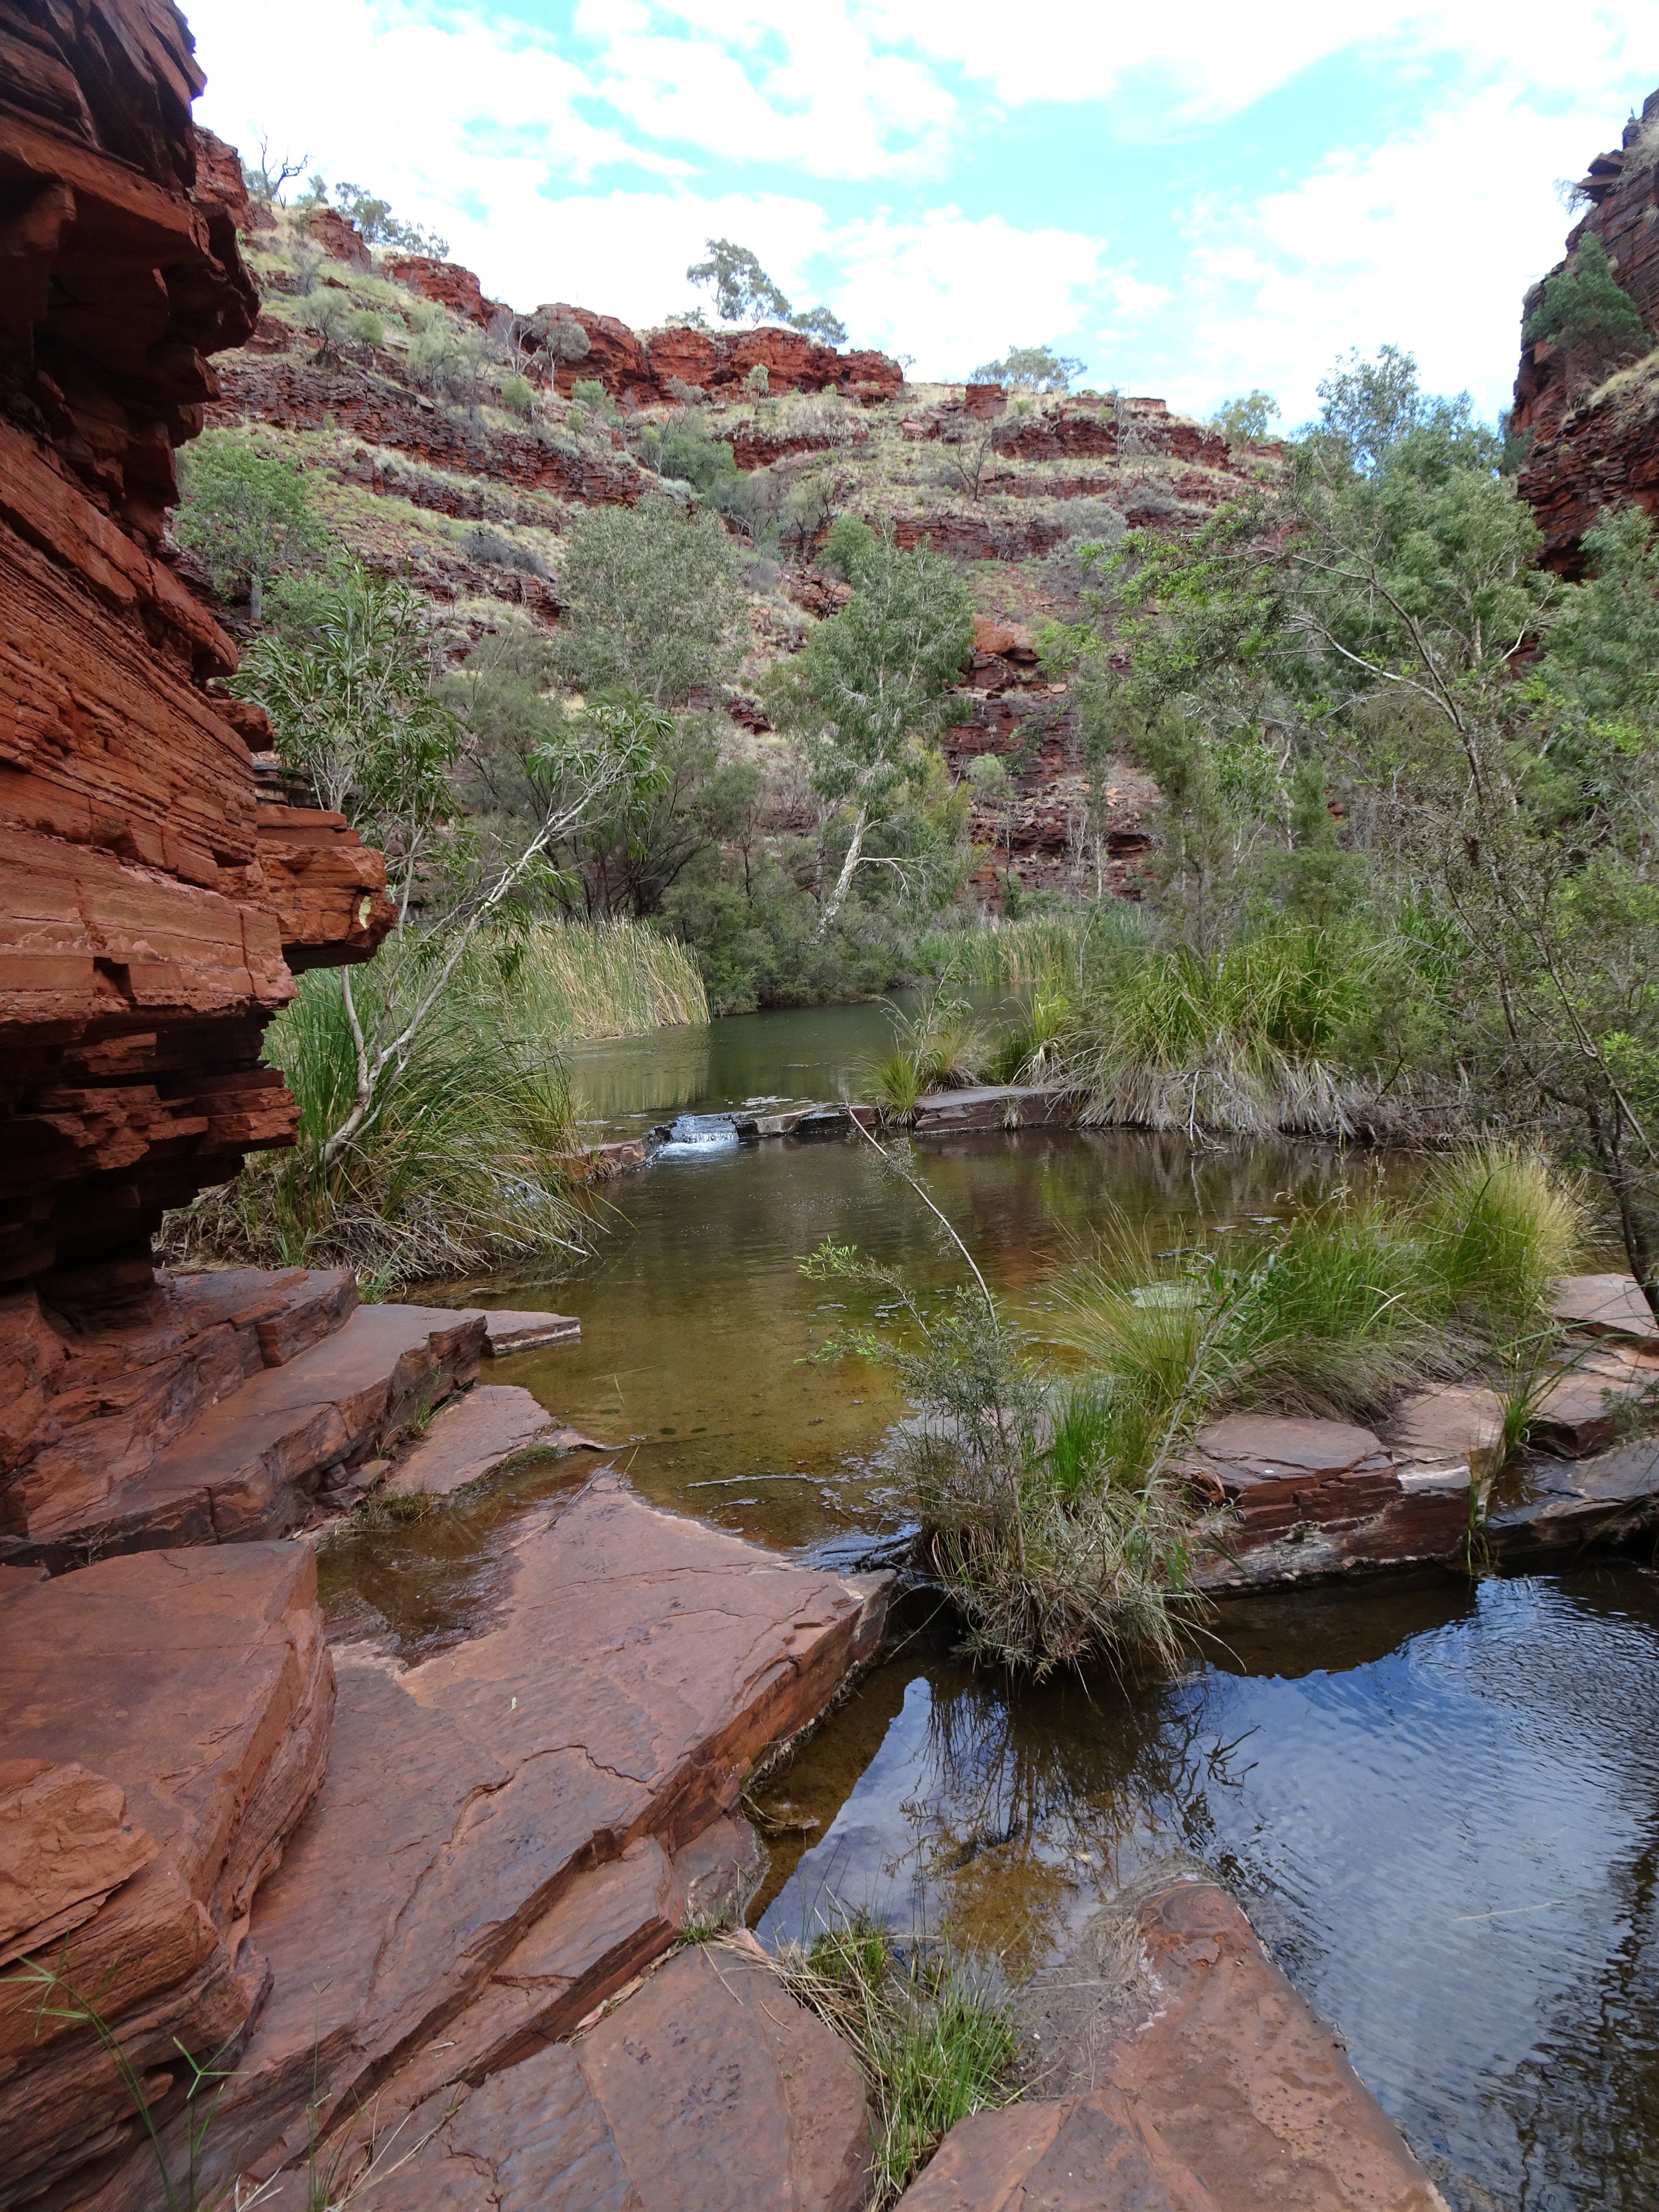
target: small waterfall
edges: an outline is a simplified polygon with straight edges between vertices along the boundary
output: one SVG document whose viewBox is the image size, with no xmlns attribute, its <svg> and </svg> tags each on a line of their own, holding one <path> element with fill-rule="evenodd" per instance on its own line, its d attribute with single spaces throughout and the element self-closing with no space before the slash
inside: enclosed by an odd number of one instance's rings
<svg viewBox="0 0 1659 2212">
<path fill-rule="evenodd" d="M 656 1147 L 653 1156 L 655 1159 L 701 1157 L 734 1147 L 739 1141 L 733 1118 L 730 1114 L 706 1115 L 684 1114 L 676 1118 L 663 1141 Z"/>
</svg>

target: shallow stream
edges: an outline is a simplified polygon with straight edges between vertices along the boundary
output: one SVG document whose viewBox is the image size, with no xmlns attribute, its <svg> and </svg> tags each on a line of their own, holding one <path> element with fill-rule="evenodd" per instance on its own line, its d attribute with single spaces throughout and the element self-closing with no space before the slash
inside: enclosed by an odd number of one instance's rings
<svg viewBox="0 0 1659 2212">
<path fill-rule="evenodd" d="M 1180 1854 L 1201 1858 L 1236 1888 L 1272 1953 L 1324 2017 L 1460 2212 L 1659 2205 L 1659 1575 L 1624 1565 L 1550 1577 L 1399 1581 L 1228 1607 L 1181 1678 L 1127 1687 L 1109 1678 L 1013 1690 L 921 1646 L 879 1668 L 762 1797 L 773 1864 L 756 1910 L 768 1937 L 800 1933 L 833 1903 L 879 1911 L 903 1928 L 948 1919 L 963 1941 L 995 1947 L 1015 1969 L 1039 1963 L 1125 1879 Z M 605 1188 L 610 1215 L 595 1255 L 554 1279 L 518 1277 L 453 1292 L 454 1302 L 554 1307 L 581 1316 L 581 1344 L 521 1358 L 511 1372 L 564 1420 L 611 1445 L 643 1495 L 769 1544 L 846 1558 L 902 1523 L 883 1447 L 899 1405 L 877 1371 L 809 1363 L 845 1312 L 837 1289 L 802 1278 L 798 1261 L 828 1236 L 895 1265 L 925 1287 L 961 1280 L 961 1263 L 913 1196 L 859 1139 L 696 1146 Z M 1042 1338 L 1054 1269 L 1114 1212 L 1213 1240 L 1348 1181 L 1404 1171 L 1316 1146 L 1190 1151 L 1182 1141 L 1059 1131 L 959 1138 L 916 1147 L 917 1172 L 1036 1338 Z M 575 1073 L 593 1139 L 761 1100 L 836 1098 L 889 1034 L 884 1009 L 873 1006 L 752 1016 L 586 1050 Z M 591 1468 L 586 1458 L 501 1483 L 488 1498 L 403 1530 L 360 1534 L 324 1553 L 325 1591 L 335 1633 L 386 1635 L 409 1657 L 440 1647 L 488 1612 L 500 1553 L 526 1505 Z"/>
</svg>

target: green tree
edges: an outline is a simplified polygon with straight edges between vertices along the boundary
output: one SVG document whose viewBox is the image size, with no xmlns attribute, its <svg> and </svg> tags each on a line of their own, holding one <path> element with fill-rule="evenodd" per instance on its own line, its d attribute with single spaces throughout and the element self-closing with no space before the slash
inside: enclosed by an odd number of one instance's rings
<svg viewBox="0 0 1659 2212">
<path fill-rule="evenodd" d="M 356 227 L 367 243 L 391 245 L 411 254 L 445 260 L 450 250 L 448 240 L 395 217 L 387 201 L 356 184 L 342 181 L 334 186 L 334 202 L 340 212 Z"/>
<path fill-rule="evenodd" d="M 1449 398 L 1425 394 L 1421 388 L 1415 358 L 1407 350 L 1385 343 L 1370 361 L 1354 349 L 1337 362 L 1316 387 L 1322 405 L 1316 427 L 1342 447 L 1352 466 L 1364 475 L 1376 471 L 1395 445 L 1413 431 L 1427 430 L 1452 440 L 1466 434 L 1479 438 L 1468 392 Z"/>
<path fill-rule="evenodd" d="M 1278 402 L 1266 391 L 1255 387 L 1246 395 L 1222 403 L 1212 420 L 1212 428 L 1237 442 L 1259 442 L 1270 437 L 1272 422 L 1280 416 Z"/>
<path fill-rule="evenodd" d="M 683 708 L 697 689 L 728 682 L 744 648 L 744 600 L 739 555 L 714 516 L 684 515 L 667 500 L 650 499 L 635 507 L 600 507 L 581 513 L 568 530 L 559 586 L 563 611 L 556 642 L 561 672 L 581 691 L 635 693 L 663 708 Z"/>
<path fill-rule="evenodd" d="M 872 826 L 886 819 L 926 781 L 932 755 L 926 743 L 942 726 L 972 639 L 970 594 L 951 563 L 926 552 L 902 552 L 885 538 L 867 548 L 855 561 L 854 596 L 842 611 L 815 626 L 796 659 L 781 672 L 775 690 L 781 713 L 806 736 L 825 831 L 844 830 L 846 842 L 836 880 L 823 899 L 817 933 L 821 938 L 835 924 L 860 865 L 884 865 L 903 872 L 903 860 L 867 849 Z"/>
<path fill-rule="evenodd" d="M 219 595 L 228 599 L 247 588 L 254 621 L 262 620 L 264 590 L 273 579 L 313 559 L 326 548 L 326 536 L 313 510 L 307 479 L 280 453 L 246 431 L 212 428 L 180 453 L 179 462 L 184 497 L 173 526 L 179 544 L 201 554 Z"/>
<path fill-rule="evenodd" d="M 1063 392 L 1069 389 L 1071 380 L 1086 365 L 1082 359 L 1060 356 L 1046 345 L 1036 346 L 1011 346 L 1004 358 L 981 364 L 972 372 L 970 382 L 1000 383 L 1010 388 L 1043 392 Z"/>
<path fill-rule="evenodd" d="M 830 308 L 822 305 L 803 311 L 793 311 L 786 294 L 765 271 L 753 252 L 726 239 L 707 239 L 708 258 L 687 268 L 687 280 L 712 292 L 720 319 L 732 323 L 781 322 L 833 346 L 845 343 L 848 334 L 845 325 Z M 701 321 L 701 314 L 677 319 L 696 327 Z"/>
<path fill-rule="evenodd" d="M 757 322 L 769 319 L 787 322 L 791 312 L 788 298 L 764 270 L 753 252 L 729 240 L 710 238 L 705 240 L 708 258 L 687 267 L 687 281 L 711 291 L 720 319 L 728 323 Z"/>
<path fill-rule="evenodd" d="M 1585 231 L 1569 261 L 1545 278 L 1539 300 L 1523 326 L 1523 342 L 1528 344 L 1544 341 L 1589 345 L 1607 363 L 1648 351 L 1652 339 L 1634 302 L 1616 280 L 1601 240 L 1594 231 Z"/>
</svg>

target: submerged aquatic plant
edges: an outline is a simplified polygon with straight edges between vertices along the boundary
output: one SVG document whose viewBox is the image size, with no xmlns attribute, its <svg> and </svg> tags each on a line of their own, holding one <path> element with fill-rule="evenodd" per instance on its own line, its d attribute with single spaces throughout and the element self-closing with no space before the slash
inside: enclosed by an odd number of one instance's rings
<svg viewBox="0 0 1659 2212">
<path fill-rule="evenodd" d="M 912 1946 L 902 1953 L 884 1929 L 868 1919 L 853 1916 L 821 1933 L 810 1945 L 785 1947 L 778 1967 L 792 1996 L 817 2014 L 851 2047 L 865 2075 L 873 2108 L 872 2208 L 892 2205 L 951 2126 L 974 2112 L 1006 2105 L 1018 2094 L 1011 2078 L 1021 2038 L 1014 2013 L 994 1972 L 958 1957 L 948 1943 Z"/>
</svg>

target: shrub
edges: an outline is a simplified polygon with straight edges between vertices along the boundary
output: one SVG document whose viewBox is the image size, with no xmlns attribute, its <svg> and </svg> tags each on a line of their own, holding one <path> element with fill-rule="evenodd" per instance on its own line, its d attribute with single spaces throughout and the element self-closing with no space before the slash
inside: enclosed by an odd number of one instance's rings
<svg viewBox="0 0 1659 2212">
<path fill-rule="evenodd" d="M 410 379 L 433 396 L 468 403 L 475 397 L 483 349 L 483 334 L 461 331 L 435 312 L 416 333 L 405 357 Z"/>
<path fill-rule="evenodd" d="M 600 411 L 605 407 L 607 396 L 603 382 L 598 379 L 582 379 L 574 380 L 572 386 L 572 398 L 580 404 L 596 412 Z"/>
<path fill-rule="evenodd" d="M 506 566 L 544 578 L 550 574 L 545 561 L 534 549 L 520 544 L 500 531 L 487 525 L 474 526 L 464 541 L 464 550 L 469 559 L 490 564 Z"/>
<path fill-rule="evenodd" d="M 750 368 L 745 380 L 745 388 L 757 398 L 766 397 L 769 392 L 769 374 L 765 363 L 757 362 Z"/>
<path fill-rule="evenodd" d="M 173 531 L 179 543 L 202 555 L 217 592 L 225 599 L 248 586 L 254 620 L 262 619 L 264 587 L 273 579 L 323 552 L 326 536 L 312 507 L 309 485 L 302 473 L 280 453 L 246 431 L 210 428 L 179 455 L 184 500 L 174 518 Z"/>
<path fill-rule="evenodd" d="M 822 564 L 838 573 L 845 580 L 854 581 L 862 560 L 878 543 L 878 532 L 867 523 L 853 514 L 844 513 L 835 517 L 826 534 L 818 556 Z"/>
<path fill-rule="evenodd" d="M 533 415 L 535 398 L 534 388 L 524 376 L 514 374 L 506 378 L 501 386 L 500 400 L 503 409 L 527 420 Z"/>
<path fill-rule="evenodd" d="M 563 610 L 556 641 L 562 672 L 583 691 L 620 688 L 637 691 L 664 706 L 683 705 L 696 689 L 726 680 L 737 665 L 744 600 L 736 548 L 713 517 L 683 514 L 659 498 L 633 507 L 599 507 L 580 514 L 567 531 L 560 585 Z"/>
<path fill-rule="evenodd" d="M 1582 1185 L 1562 1176 L 1540 1155 L 1511 1144 L 1488 1141 L 1465 1147 L 1437 1164 L 1431 1172 L 1424 1212 L 1432 1257 L 1447 1306 L 1498 1332 L 1534 1322 L 1547 1311 L 1553 1280 L 1573 1268 L 1587 1241 L 1588 1206 Z"/>
<path fill-rule="evenodd" d="M 373 347 L 382 346 L 385 337 L 385 327 L 381 317 L 372 309 L 362 308 L 350 313 L 345 317 L 344 333 L 355 343 Z"/>
<path fill-rule="evenodd" d="M 1610 359 L 1647 351 L 1652 342 L 1638 307 L 1615 278 L 1602 241 L 1594 231 L 1585 231 L 1568 264 L 1545 279 L 1538 303 L 1524 324 L 1523 341 L 1528 344 L 1550 339 L 1569 345 L 1588 342 Z"/>
</svg>

